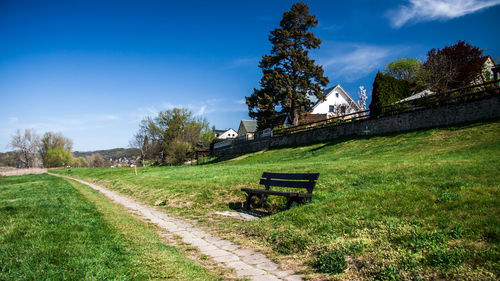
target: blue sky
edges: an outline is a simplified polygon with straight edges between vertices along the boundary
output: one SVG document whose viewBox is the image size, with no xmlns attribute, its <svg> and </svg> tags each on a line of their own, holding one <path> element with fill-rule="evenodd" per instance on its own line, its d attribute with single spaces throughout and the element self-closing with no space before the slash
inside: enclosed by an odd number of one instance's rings
<svg viewBox="0 0 500 281">
<path fill-rule="evenodd" d="M 144 116 L 155 116 L 158 111 L 178 107 L 188 108 L 195 114 L 204 117 L 218 128 L 237 128 L 241 119 L 249 119 L 244 97 L 250 95 L 260 80 L 261 74 L 258 63 L 262 55 L 269 53 L 271 46 L 268 41 L 269 31 L 278 27 L 282 15 L 295 1 L 276 0 L 190 1 L 21 1 L 0 0 L 0 151 L 9 151 L 8 142 L 16 129 L 34 128 L 40 135 L 47 131 L 60 132 L 74 140 L 74 150 L 80 151 L 126 147 Z M 464 40 L 483 49 L 494 58 L 500 57 L 500 41 L 498 35 L 500 0 L 385 0 L 321 1 L 305 1 L 319 21 L 318 27 L 312 30 L 323 42 L 320 49 L 312 52 L 311 56 L 323 66 L 332 86 L 340 83 L 356 100 L 359 86 L 365 86 L 370 94 L 376 72 L 383 69 L 387 63 L 400 57 L 414 57 L 424 60 L 428 50 L 454 44 L 459 40 Z"/>
</svg>

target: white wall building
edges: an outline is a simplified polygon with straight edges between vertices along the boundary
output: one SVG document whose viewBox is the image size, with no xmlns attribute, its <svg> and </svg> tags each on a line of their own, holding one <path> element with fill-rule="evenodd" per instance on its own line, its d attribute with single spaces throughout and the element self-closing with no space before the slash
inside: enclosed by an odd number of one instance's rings
<svg viewBox="0 0 500 281">
<path fill-rule="evenodd" d="M 216 136 L 219 139 L 225 139 L 236 138 L 238 134 L 237 133 L 236 131 L 231 128 L 230 129 L 224 130 L 215 130 Z"/>
<path fill-rule="evenodd" d="M 340 85 L 336 85 L 336 86 L 325 90 L 326 97 L 325 101 L 317 101 L 313 108 L 311 112 L 313 114 L 325 114 L 329 117 L 339 116 L 360 111 L 358 105 Z"/>
</svg>

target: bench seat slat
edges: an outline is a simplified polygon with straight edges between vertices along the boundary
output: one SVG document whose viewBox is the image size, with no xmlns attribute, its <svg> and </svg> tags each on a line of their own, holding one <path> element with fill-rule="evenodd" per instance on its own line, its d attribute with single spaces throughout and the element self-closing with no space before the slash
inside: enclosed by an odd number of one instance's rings
<svg viewBox="0 0 500 281">
<path fill-rule="evenodd" d="M 320 174 L 318 173 L 274 173 L 264 172 L 262 176 L 264 178 L 284 179 L 293 180 L 316 180 L 318 179 Z"/>
<path fill-rule="evenodd" d="M 260 182 L 261 185 L 270 186 L 282 187 L 299 188 L 306 188 L 304 189 L 314 188 L 315 184 L 315 182 L 295 181 L 289 181 L 273 180 L 261 179 Z"/>
<path fill-rule="evenodd" d="M 313 194 L 305 193 L 285 192 L 275 191 L 271 190 L 255 189 L 246 188 L 242 188 L 241 190 L 250 194 L 257 194 L 276 195 L 288 197 L 294 197 L 311 198 Z"/>
</svg>

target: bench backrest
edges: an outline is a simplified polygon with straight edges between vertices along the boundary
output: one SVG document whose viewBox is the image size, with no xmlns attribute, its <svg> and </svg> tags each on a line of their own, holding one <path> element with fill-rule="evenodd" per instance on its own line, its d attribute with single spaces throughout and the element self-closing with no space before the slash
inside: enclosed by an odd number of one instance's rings
<svg viewBox="0 0 500 281">
<path fill-rule="evenodd" d="M 307 190 L 307 193 L 312 193 L 313 190 L 316 184 L 316 181 L 319 177 L 319 173 L 272 173 L 264 172 L 260 181 L 260 184 L 265 186 L 267 191 L 272 186 L 280 187 L 297 188 L 303 188 Z"/>
</svg>

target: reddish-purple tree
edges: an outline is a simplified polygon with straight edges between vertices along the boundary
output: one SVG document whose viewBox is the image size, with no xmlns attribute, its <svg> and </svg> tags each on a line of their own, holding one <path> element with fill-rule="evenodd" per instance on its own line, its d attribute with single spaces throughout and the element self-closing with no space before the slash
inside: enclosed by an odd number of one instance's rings
<svg viewBox="0 0 500 281">
<path fill-rule="evenodd" d="M 486 57 L 483 56 L 483 51 L 464 41 L 459 41 L 451 46 L 446 46 L 441 49 L 433 49 L 429 51 L 427 60 L 424 64 L 422 70 L 425 86 L 436 91 L 444 91 L 469 85 L 472 82 L 480 75 Z"/>
</svg>

